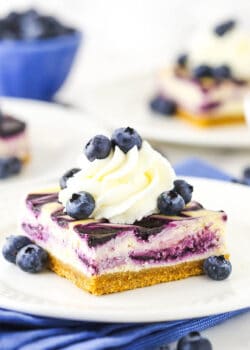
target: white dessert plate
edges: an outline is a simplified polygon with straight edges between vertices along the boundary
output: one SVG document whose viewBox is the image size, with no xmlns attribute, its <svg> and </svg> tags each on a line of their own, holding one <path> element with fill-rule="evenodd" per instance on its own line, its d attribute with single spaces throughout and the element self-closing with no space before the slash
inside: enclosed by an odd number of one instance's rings
<svg viewBox="0 0 250 350">
<path fill-rule="evenodd" d="M 144 322 L 161 321 L 203 316 L 220 313 L 245 307 L 250 305 L 250 279 L 249 268 L 250 264 L 249 243 L 250 224 L 249 217 L 249 208 L 250 188 L 240 185 L 195 178 L 188 179 L 195 187 L 194 198 L 200 201 L 204 206 L 218 210 L 225 209 L 229 217 L 227 237 L 233 268 L 233 272 L 228 280 L 217 282 L 211 280 L 204 276 L 195 277 L 175 282 L 166 283 L 144 288 L 103 296 L 93 296 L 79 289 L 70 282 L 49 271 L 35 275 L 25 273 L 20 270 L 0 257 L 0 307 L 12 309 L 38 315 L 83 320 L 89 320 L 115 322 Z M 5 234 L 15 233 L 18 208 L 17 199 L 21 197 L 28 187 L 14 191 L 2 191 L 0 205 L 1 219 L 0 223 L 1 241 Z"/>
<path fill-rule="evenodd" d="M 250 148 L 250 129 L 243 125 L 222 126 L 204 129 L 195 127 L 177 118 L 161 116 L 151 111 L 149 107 L 149 102 L 153 95 L 157 92 L 156 79 L 155 74 L 144 74 L 146 75 L 126 79 L 99 86 L 85 93 L 85 98 L 82 103 L 90 113 L 94 115 L 111 128 L 119 127 L 128 125 L 137 128 L 142 136 L 155 141 L 179 144 L 184 145 L 209 147 L 226 148 Z"/>
<path fill-rule="evenodd" d="M 31 158 L 30 163 L 23 167 L 22 171 L 19 175 L 2 180 L 0 180 L 0 190 L 7 186 L 15 186 L 32 181 L 50 180 L 58 177 L 78 161 L 77 159 L 82 150 L 81 148 L 89 137 L 93 136 L 100 129 L 87 115 L 73 109 L 68 108 L 53 104 L 22 99 L 5 98 L 1 98 L 1 108 L 6 114 L 10 114 L 27 122 L 30 140 Z"/>
</svg>

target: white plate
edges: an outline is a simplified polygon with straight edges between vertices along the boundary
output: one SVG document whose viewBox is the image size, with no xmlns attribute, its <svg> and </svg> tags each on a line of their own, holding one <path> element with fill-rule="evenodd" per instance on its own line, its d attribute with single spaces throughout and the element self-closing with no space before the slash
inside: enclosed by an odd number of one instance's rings
<svg viewBox="0 0 250 350">
<path fill-rule="evenodd" d="M 69 168 L 76 163 L 78 157 L 81 153 L 83 146 L 87 139 L 97 132 L 98 128 L 87 115 L 72 109 L 47 103 L 21 99 L 1 98 L 1 109 L 5 112 L 17 117 L 27 122 L 30 140 L 31 156 L 31 160 L 29 164 L 23 168 L 21 173 L 17 176 L 2 180 L 0 180 L 0 189 L 7 186 L 15 186 L 25 182 L 46 180 L 47 182 L 52 178 L 57 178 Z"/>
<path fill-rule="evenodd" d="M 83 102 L 88 111 L 106 123 L 112 128 L 124 126 L 132 126 L 138 129 L 143 137 L 156 141 L 207 147 L 242 148 L 250 148 L 250 131 L 246 126 L 242 125 L 225 126 L 203 129 L 197 128 L 186 123 L 176 118 L 160 116 L 152 112 L 148 107 L 150 99 L 157 92 L 156 81 L 156 77 L 153 74 L 140 77 L 136 77 L 100 86 L 86 93 Z"/>
<path fill-rule="evenodd" d="M 249 219 L 249 206 L 250 188 L 239 185 L 203 179 L 192 178 L 188 180 L 193 184 L 195 189 L 194 198 L 200 201 L 208 208 L 225 209 L 229 216 L 228 231 L 227 235 L 233 268 L 232 276 L 228 280 L 217 282 L 210 280 L 204 276 L 195 277 L 180 281 L 161 284 L 155 286 L 98 297 L 89 294 L 79 289 L 68 281 L 50 272 L 35 275 L 27 274 L 0 258 L 0 307 L 18 310 L 34 314 L 74 319 L 116 322 L 136 322 L 159 321 L 202 316 L 229 311 L 250 305 L 250 279 L 249 268 L 250 264 L 249 243 L 250 224 Z M 7 234 L 15 232 L 15 213 L 17 209 L 16 196 L 20 197 L 24 189 L 20 189 L 14 194 L 6 190 L 1 197 L 0 212 L 1 212 L 0 231 Z M 6 214 L 12 212 L 12 219 Z"/>
</svg>

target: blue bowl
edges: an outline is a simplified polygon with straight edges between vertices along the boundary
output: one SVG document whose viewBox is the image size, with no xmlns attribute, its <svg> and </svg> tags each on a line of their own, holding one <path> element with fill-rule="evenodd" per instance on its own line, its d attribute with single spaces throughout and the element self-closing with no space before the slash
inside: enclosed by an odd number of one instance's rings
<svg viewBox="0 0 250 350">
<path fill-rule="evenodd" d="M 80 31 L 73 34 L 48 39 L 31 41 L 12 41 L 8 40 L 0 41 L 0 95 L 5 96 L 10 96 L 50 101 L 61 86 L 69 73 L 77 51 L 80 45 L 82 37 Z"/>
</svg>

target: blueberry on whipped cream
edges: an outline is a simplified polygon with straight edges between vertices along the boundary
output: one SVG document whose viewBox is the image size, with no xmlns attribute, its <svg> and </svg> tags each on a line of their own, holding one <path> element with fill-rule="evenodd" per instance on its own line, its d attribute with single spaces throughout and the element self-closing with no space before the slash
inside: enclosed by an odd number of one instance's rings
<svg viewBox="0 0 250 350">
<path fill-rule="evenodd" d="M 87 219 L 92 213 L 95 207 L 95 201 L 92 195 L 89 193 L 82 191 L 77 193 L 73 193 L 72 197 L 67 201 L 66 206 L 66 211 L 68 215 L 74 218 L 79 220 L 83 219 Z"/>
<path fill-rule="evenodd" d="M 89 161 L 93 161 L 96 159 L 102 159 L 106 158 L 109 154 L 111 150 L 112 146 L 111 142 L 109 138 L 103 135 L 98 135 L 94 137 L 86 144 L 85 149 L 85 154 Z"/>
<path fill-rule="evenodd" d="M 74 176 L 74 174 L 75 174 L 81 170 L 82 169 L 77 168 L 73 168 L 69 170 L 61 177 L 60 182 L 60 188 L 62 189 L 66 188 L 68 179 Z"/>
<path fill-rule="evenodd" d="M 213 76 L 214 78 L 219 80 L 224 79 L 230 79 L 232 76 L 231 70 L 229 66 L 227 65 L 223 65 L 213 68 Z"/>
<path fill-rule="evenodd" d="M 170 191 L 166 191 L 164 192 L 158 197 L 157 204 L 160 213 L 167 215 L 177 215 L 183 210 L 185 206 L 185 202 L 181 195 L 180 195 L 176 192 L 172 190 Z"/>
<path fill-rule="evenodd" d="M 135 146 L 139 149 L 141 148 L 142 144 L 142 140 L 140 136 L 133 128 L 127 127 L 126 128 L 122 128 L 116 129 L 112 135 L 112 138 L 111 138 L 113 145 L 117 146 L 125 153 L 126 153 Z"/>
<path fill-rule="evenodd" d="M 193 187 L 185 181 L 183 180 L 175 180 L 173 189 L 170 191 L 166 191 L 162 193 L 161 194 L 158 198 L 157 201 L 157 205 L 158 209 L 161 214 L 170 215 L 177 215 L 184 209 L 185 205 L 186 204 L 187 204 L 191 201 L 192 197 Z"/>
<path fill-rule="evenodd" d="M 140 220 L 144 217 L 158 212 L 157 205 L 157 198 L 164 191 L 172 190 L 175 177 L 175 173 L 168 160 L 155 150 L 151 146 L 147 141 L 141 139 L 140 135 L 133 129 L 128 127 L 115 130 L 111 139 L 112 143 L 112 147 L 108 155 L 102 159 L 97 158 L 92 161 L 87 157 L 83 159 L 82 169 L 67 180 L 67 187 L 62 189 L 59 193 L 59 202 L 62 203 L 68 214 L 73 217 L 86 218 L 90 216 L 96 220 L 105 219 L 114 224 L 132 224 L 136 221 Z M 92 196 L 93 200 L 87 200 L 87 213 L 82 214 L 83 206 L 81 192 L 87 193 Z"/>
<path fill-rule="evenodd" d="M 174 181 L 174 191 L 178 193 L 184 200 L 185 204 L 189 203 L 190 202 L 192 198 L 193 186 L 188 183 L 184 180 L 179 179 Z"/>
<path fill-rule="evenodd" d="M 203 78 L 212 77 L 213 75 L 213 71 L 211 67 L 207 65 L 200 65 L 196 67 L 195 67 L 193 71 L 193 77 L 198 79 Z"/>
<path fill-rule="evenodd" d="M 215 34 L 220 37 L 222 37 L 223 36 L 234 28 L 236 24 L 236 21 L 234 20 L 228 20 L 224 22 L 217 25 L 214 29 Z"/>
</svg>

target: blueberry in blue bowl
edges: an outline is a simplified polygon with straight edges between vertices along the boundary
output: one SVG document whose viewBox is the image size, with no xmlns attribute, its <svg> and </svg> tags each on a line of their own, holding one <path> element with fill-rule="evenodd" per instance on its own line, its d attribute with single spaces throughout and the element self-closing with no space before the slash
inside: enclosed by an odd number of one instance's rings
<svg viewBox="0 0 250 350">
<path fill-rule="evenodd" d="M 4 18 L 0 19 L 0 95 L 45 100 L 50 101 L 66 79 L 69 73 L 82 40 L 82 33 L 75 29 L 63 24 L 54 17 L 41 14 L 34 10 L 30 10 L 23 12 L 12 12 Z"/>
</svg>

